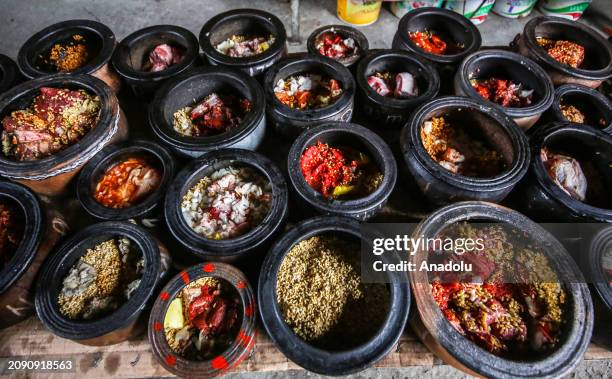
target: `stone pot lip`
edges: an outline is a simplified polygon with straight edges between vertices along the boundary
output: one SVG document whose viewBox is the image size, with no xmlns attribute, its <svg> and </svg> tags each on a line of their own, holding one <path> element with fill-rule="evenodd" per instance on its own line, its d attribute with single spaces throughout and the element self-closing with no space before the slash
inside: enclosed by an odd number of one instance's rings
<svg viewBox="0 0 612 379">
<path fill-rule="evenodd" d="M 555 97 L 551 107 L 557 121 L 563 122 L 567 122 L 561 111 L 560 106 L 564 96 L 569 95 L 578 95 L 587 99 L 595 104 L 600 104 L 603 115 L 608 123 L 602 129 L 594 125 L 589 125 L 609 134 L 612 134 L 612 101 L 602 93 L 589 87 L 577 84 L 565 84 L 556 88 L 555 93 Z"/>
<path fill-rule="evenodd" d="M 608 312 L 612 312 L 612 290 L 610 287 L 608 277 L 604 272 L 602 266 L 602 258 L 608 249 L 612 248 L 612 227 L 607 226 L 601 229 L 592 239 L 587 254 L 583 254 L 583 269 L 587 278 L 591 279 L 596 292 L 599 296 L 607 308 Z"/>
<path fill-rule="evenodd" d="M 593 306 L 588 287 L 580 271 L 563 246 L 547 231 L 525 216 L 511 209 L 495 204 L 478 201 L 465 201 L 446 206 L 436 211 L 421 222 L 413 232 L 413 236 L 421 236 L 430 237 L 451 223 L 469 220 L 483 220 L 507 223 L 525 232 L 545 247 L 544 251 L 564 286 L 569 299 L 565 309 L 570 312 L 560 345 L 555 351 L 542 359 L 520 361 L 497 356 L 480 347 L 463 336 L 448 322 L 440 310 L 432 295 L 426 272 L 417 270 L 409 273 L 413 295 L 418 315 L 428 332 L 442 348 L 467 369 L 484 376 L 498 378 L 563 377 L 573 370 L 580 362 L 590 342 L 593 328 Z M 411 258 L 413 262 L 423 261 L 426 251 L 420 250 Z"/>
<path fill-rule="evenodd" d="M 345 37 L 349 37 L 354 39 L 358 48 L 358 52 L 354 56 L 342 58 L 337 60 L 345 66 L 348 67 L 352 66 L 369 54 L 369 43 L 366 36 L 362 32 L 355 28 L 347 25 L 336 24 L 332 25 L 328 25 L 318 28 L 311 33 L 307 40 L 307 50 L 310 54 L 317 55 L 321 55 L 317 49 L 316 44 L 319 38 L 323 33 L 330 32 L 335 32 Z"/>
</svg>

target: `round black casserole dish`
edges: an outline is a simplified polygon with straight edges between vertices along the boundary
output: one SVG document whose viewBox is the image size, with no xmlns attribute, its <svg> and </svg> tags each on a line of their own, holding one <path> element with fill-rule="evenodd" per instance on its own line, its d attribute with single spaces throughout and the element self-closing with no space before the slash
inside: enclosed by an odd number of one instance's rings
<svg viewBox="0 0 612 379">
<path fill-rule="evenodd" d="M 376 121 L 378 126 L 380 122 L 385 125 L 403 125 L 414 109 L 421 104 L 434 98 L 438 93 L 440 86 L 440 79 L 437 70 L 430 64 L 414 56 L 409 52 L 394 50 L 384 50 L 369 55 L 360 62 L 356 71 L 356 79 L 358 87 L 358 95 L 357 100 L 361 111 L 369 118 Z M 380 96 L 367 82 L 368 77 L 378 72 L 408 72 L 415 77 L 419 92 L 417 96 L 402 99 Z"/>
<path fill-rule="evenodd" d="M 252 76 L 258 76 L 287 54 L 286 38 L 286 32 L 283 24 L 275 15 L 261 10 L 251 9 L 235 9 L 217 15 L 206 22 L 199 33 L 199 42 L 203 52 L 211 65 L 218 65 L 241 70 Z M 234 35 L 249 35 L 274 36 L 275 40 L 271 46 L 261 54 L 240 58 L 228 56 L 216 50 L 215 46 Z"/>
<path fill-rule="evenodd" d="M 421 106 L 414 112 L 400 134 L 400 144 L 406 165 L 424 195 L 434 204 L 442 204 L 464 200 L 483 200 L 498 203 L 506 197 L 527 171 L 530 157 L 527 138 L 514 122 L 497 108 L 478 100 L 462 97 L 449 96 L 435 99 Z M 469 177 L 454 173 L 444 168 L 431 158 L 422 143 L 420 132 L 425 120 L 446 115 L 456 122 L 467 126 L 504 156 L 506 163 L 506 169 L 495 177 Z"/>
<path fill-rule="evenodd" d="M 252 150 L 257 149 L 264 137 L 266 128 L 265 109 L 265 103 L 263 91 L 256 80 L 239 71 L 221 67 L 202 67 L 190 71 L 173 79 L 162 86 L 156 93 L 155 97 L 149 106 L 148 115 L 149 122 L 155 134 L 161 141 L 175 152 L 185 157 L 198 157 L 209 151 L 225 148 L 238 148 Z M 251 102 L 251 108 L 239 125 L 224 133 L 208 136 L 186 136 L 179 133 L 173 128 L 173 116 L 176 111 L 186 106 L 193 106 L 213 92 L 229 93 L 242 96 Z"/>
<path fill-rule="evenodd" d="M 300 199 L 314 208 L 320 213 L 339 216 L 346 216 L 362 220 L 372 217 L 383 207 L 394 188 L 397 176 L 397 166 L 391 150 L 387 145 L 378 135 L 364 127 L 356 124 L 335 122 L 321 125 L 310 129 L 301 134 L 294 142 L 288 155 L 288 170 L 290 180 Z M 327 143 L 333 146 L 341 145 L 348 146 L 365 153 L 375 162 L 383 176 L 382 181 L 374 192 L 362 198 L 350 200 L 327 199 L 319 192 L 311 187 L 304 178 L 300 165 L 300 161 L 305 150 L 318 142 Z"/>
<path fill-rule="evenodd" d="M 6 55 L 0 54 L 0 95 L 17 84 L 21 79 L 21 75 L 17 66 L 15 62 Z"/>
<path fill-rule="evenodd" d="M 580 272 L 564 247 L 547 231 L 520 213 L 498 205 L 481 202 L 462 202 L 445 207 L 435 212 L 422 222 L 413 233 L 413 238 L 420 237 L 431 238 L 448 226 L 467 221 L 480 221 L 490 223 L 504 223 L 525 234 L 539 246 L 548 259 L 551 267 L 556 273 L 567 295 L 565 306 L 566 315 L 559 346 L 544 358 L 528 357 L 524 360 L 506 358 L 495 355 L 480 347 L 459 333 L 444 316 L 432 295 L 427 271 L 417 270 L 409 273 L 417 310 L 411 319 L 412 328 L 429 349 L 446 362 L 471 375 L 495 378 L 563 377 L 571 372 L 580 362 L 589 344 L 593 328 L 593 306 L 588 288 Z M 410 259 L 418 265 L 426 259 L 427 251 L 420 249 Z"/>
<path fill-rule="evenodd" d="M 269 69 L 266 73 L 263 82 L 266 101 L 268 118 L 277 133 L 290 138 L 294 138 L 307 128 L 330 121 L 337 121 L 348 122 L 352 119 L 355 90 L 355 83 L 352 75 L 349 70 L 340 63 L 329 58 L 319 55 L 301 54 L 292 58 L 282 60 Z M 290 108 L 279 101 L 274 92 L 274 87 L 278 81 L 299 74 L 320 74 L 339 81 L 343 92 L 332 104 L 320 108 L 303 110 Z"/>
<path fill-rule="evenodd" d="M 118 45 L 114 52 L 112 60 L 113 66 L 119 75 L 124 79 L 126 83 L 137 96 L 150 95 L 165 81 L 194 67 L 199 64 L 199 44 L 194 34 L 182 27 L 171 25 L 156 25 L 139 30 L 124 38 Z M 160 44 L 167 44 L 181 50 L 184 55 L 182 60 L 178 63 L 158 72 L 147 72 L 142 69 L 151 51 Z"/>
<path fill-rule="evenodd" d="M 25 185 L 40 194 L 52 196 L 62 194 L 70 181 L 80 170 L 82 166 L 107 144 L 126 140 L 128 132 L 127 119 L 121 110 L 117 99 L 113 91 L 102 80 L 89 75 L 57 74 L 32 80 L 18 85 L 0 96 L 0 120 L 9 115 L 13 111 L 29 107 L 33 98 L 39 94 L 41 87 L 49 87 L 73 89 L 82 89 L 100 98 L 100 112 L 97 124 L 82 138 L 76 143 L 50 156 L 41 159 L 30 161 L 19 161 L 7 158 L 4 154 L 0 154 L 0 175 Z"/>
<path fill-rule="evenodd" d="M 597 33 L 585 24 L 557 17 L 536 17 L 526 24 L 518 42 L 518 48 L 520 53 L 531 58 L 546 69 L 554 84 L 559 85 L 567 83 L 581 84 L 591 88 L 596 88 L 605 80 L 612 77 L 612 45 Z M 548 55 L 547 51 L 537 43 L 537 37 L 543 37 L 555 40 L 565 40 L 577 43 L 583 46 L 585 50 L 585 58 L 581 68 L 574 68 L 560 63 Z"/>
<path fill-rule="evenodd" d="M 597 343 L 601 343 L 609 349 L 612 348 L 612 288 L 610 285 L 610 278 L 604 270 L 602 258 L 607 252 L 608 256 L 612 250 L 612 227 L 609 226 L 602 229 L 592 238 L 588 251 L 580 256 L 580 262 L 582 271 L 594 290 L 592 292 L 595 309 L 595 330 L 593 338 Z"/>
<path fill-rule="evenodd" d="M 368 55 L 369 45 L 368 41 L 365 35 L 355 28 L 345 25 L 327 25 L 314 30 L 307 39 L 307 49 L 310 54 L 317 55 L 321 55 L 316 46 L 320 38 L 327 33 L 335 33 L 345 38 L 352 38 L 355 42 L 357 49 L 356 53 L 350 56 L 338 59 L 337 60 L 345 66 L 349 68 L 353 67 L 357 64 L 359 60 Z"/>
<path fill-rule="evenodd" d="M 366 342 L 345 350 L 326 350 L 314 346 L 299 338 L 284 320 L 277 299 L 276 289 L 278 272 L 286 255 L 296 244 L 313 236 L 326 235 L 364 243 L 358 222 L 344 217 L 316 217 L 301 222 L 281 236 L 275 243 L 266 257 L 259 277 L 258 292 L 259 312 L 266 331 L 280 351 L 293 362 L 308 370 L 322 375 L 339 376 L 358 372 L 369 367 L 385 356 L 395 345 L 399 339 L 403 330 L 409 313 L 411 298 L 409 288 L 405 278 L 398 272 L 385 272 L 387 286 L 390 293 L 389 313 L 375 336 Z M 381 259 L 386 263 L 395 263 L 400 262 L 396 255 L 384 254 Z M 361 254 L 358 250 L 354 254 Z"/>
<path fill-rule="evenodd" d="M 150 141 L 138 140 L 124 142 L 107 146 L 98 153 L 88 162 L 80 173 L 77 185 L 77 196 L 84 209 L 92 216 L 102 220 L 128 220 L 133 219 L 140 220 L 152 217 L 158 214 L 167 187 L 174 177 L 175 167 L 174 157 L 163 147 Z M 109 208 L 99 203 L 94 196 L 97 184 L 109 169 L 129 158 L 142 158 L 161 174 L 161 180 L 156 189 L 136 204 L 126 208 Z"/>
<path fill-rule="evenodd" d="M 521 194 L 518 198 L 524 212 L 535 220 L 545 222 L 612 222 L 612 199 L 609 194 L 612 189 L 612 137 L 608 134 L 604 133 L 589 126 L 564 122 L 555 122 L 538 128 L 530 139 L 532 161 L 530 165 L 529 174 L 522 183 Z M 587 178 L 586 200 L 582 202 L 570 196 L 564 191 L 550 178 L 540 157 L 540 150 L 545 147 L 556 153 L 566 155 L 578 160 Z"/>
<path fill-rule="evenodd" d="M 553 117 L 557 121 L 564 122 L 568 121 L 563 114 L 561 110 L 561 104 L 572 105 L 576 106 L 584 115 L 586 124 L 609 134 L 612 134 L 612 103 L 608 97 L 596 90 L 581 85 L 573 84 L 565 84 L 558 87 L 555 91 L 555 98 L 552 104 L 550 111 Z"/>
<path fill-rule="evenodd" d="M 7 327 L 27 318 L 33 314 L 34 286 L 38 272 L 43 262 L 56 243 L 68 231 L 68 226 L 60 214 L 48 204 L 43 204 L 36 194 L 26 187 L 16 183 L 0 181 L 0 201 L 13 205 L 20 214 L 17 219 L 22 225 L 22 230 L 21 240 L 11 260 L 0 268 L 0 329 Z"/>
<path fill-rule="evenodd" d="M 476 52 L 467 57 L 460 65 L 454 79 L 455 93 L 480 100 L 484 100 L 480 94 L 474 89 L 470 81 L 474 79 L 486 80 L 492 77 L 509 80 L 521 84 L 524 88 L 533 90 L 533 96 L 531 105 L 523 107 L 504 107 L 493 102 L 489 102 L 514 120 L 523 130 L 527 130 L 537 122 L 544 111 L 548 109 L 553 102 L 554 94 L 554 87 L 546 72 L 540 66 L 530 59 L 516 53 L 503 50 L 486 50 Z"/>
<path fill-rule="evenodd" d="M 173 237 L 182 244 L 184 248 L 201 260 L 231 261 L 243 256 L 247 253 L 258 249 L 278 231 L 286 219 L 288 198 L 287 185 L 281 172 L 269 159 L 255 152 L 239 149 L 222 149 L 207 153 L 198 159 L 192 161 L 179 172 L 167 190 L 164 206 L 166 223 Z M 187 223 L 181 209 L 182 200 L 187 191 L 204 177 L 220 169 L 230 166 L 235 168 L 246 167 L 254 169 L 270 182 L 272 195 L 270 210 L 261 223 L 244 234 L 234 238 L 217 240 L 207 238 L 195 232 Z"/>
<path fill-rule="evenodd" d="M 159 248 L 153 236 L 141 227 L 125 222 L 104 222 L 84 228 L 71 237 L 47 260 L 39 278 L 35 302 L 37 315 L 48 330 L 56 335 L 85 345 L 100 346 L 115 344 L 127 340 L 143 330 L 138 321 L 141 314 L 150 305 L 150 300 L 154 293 L 162 272 Z M 139 250 L 144 259 L 145 265 L 140 284 L 129 300 L 112 313 L 90 321 L 72 320 L 59 313 L 58 298 L 61 291 L 63 281 L 71 269 L 87 251 L 102 242 L 117 237 L 124 237 L 130 240 L 133 248 Z"/>
<path fill-rule="evenodd" d="M 69 73 L 72 74 L 90 74 L 102 80 L 116 92 L 120 90 L 121 82 L 119 76 L 113 71 L 109 64 L 117 42 L 114 33 L 105 25 L 99 22 L 91 20 L 68 20 L 49 26 L 38 32 L 28 39 L 21 48 L 18 54 L 18 64 L 23 75 L 30 79 L 57 73 L 56 69 L 43 61 L 55 44 L 69 41 L 73 35 L 80 35 L 85 38 L 89 59 L 85 65 Z"/>
</svg>

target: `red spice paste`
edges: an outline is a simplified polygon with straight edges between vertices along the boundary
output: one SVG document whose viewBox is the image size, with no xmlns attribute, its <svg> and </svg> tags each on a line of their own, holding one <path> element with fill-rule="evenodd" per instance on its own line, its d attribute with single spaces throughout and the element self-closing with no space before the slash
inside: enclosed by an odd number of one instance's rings
<svg viewBox="0 0 612 379">
<path fill-rule="evenodd" d="M 480 96 L 487 100 L 494 102 L 505 107 L 523 107 L 531 105 L 533 96 L 533 90 L 528 90 L 522 89 L 522 84 L 509 80 L 508 80 L 493 77 L 485 80 L 473 80 L 471 83 L 474 89 L 478 92 Z"/>
<path fill-rule="evenodd" d="M 427 31 L 424 32 L 420 31 L 415 32 L 410 32 L 409 36 L 413 43 L 423 50 L 429 53 L 441 55 L 447 53 L 447 44 L 438 36 L 431 32 Z"/>
<path fill-rule="evenodd" d="M 347 185 L 353 181 L 357 162 L 348 160 L 340 149 L 331 147 L 327 144 L 318 141 L 317 144 L 309 147 L 302 156 L 300 162 L 302 173 L 306 181 L 311 187 L 320 192 L 326 197 L 331 197 L 334 188 L 343 185 Z"/>
<path fill-rule="evenodd" d="M 109 169 L 98 183 L 94 195 L 95 199 L 104 206 L 110 208 L 126 208 L 138 202 L 152 192 L 158 187 L 161 180 L 161 176 L 157 169 L 152 167 L 140 158 L 130 158 Z"/>
</svg>

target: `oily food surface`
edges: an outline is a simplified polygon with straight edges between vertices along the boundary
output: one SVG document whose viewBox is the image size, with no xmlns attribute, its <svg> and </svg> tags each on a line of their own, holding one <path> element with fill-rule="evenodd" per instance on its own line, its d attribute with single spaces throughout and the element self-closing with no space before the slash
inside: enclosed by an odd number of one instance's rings
<svg viewBox="0 0 612 379">
<path fill-rule="evenodd" d="M 88 49 L 86 43 L 85 38 L 78 34 L 76 34 L 71 37 L 69 41 L 64 43 L 58 43 L 54 44 L 49 53 L 47 59 L 43 61 L 55 68 L 56 72 L 69 72 L 77 70 L 87 64 L 89 57 Z"/>
<path fill-rule="evenodd" d="M 321 55 L 338 60 L 351 57 L 358 54 L 358 47 L 354 39 L 349 37 L 345 37 L 333 29 L 320 35 L 316 42 L 315 47 Z"/>
<path fill-rule="evenodd" d="M 602 115 L 600 111 L 589 107 L 582 103 L 576 102 L 575 104 L 568 100 L 562 99 L 560 103 L 560 109 L 563 116 L 566 120 L 575 123 L 591 125 L 597 128 L 605 128 L 607 125 L 606 120 Z"/>
<path fill-rule="evenodd" d="M 183 136 L 193 136 L 197 137 L 215 135 L 227 132 L 238 126 L 251 109 L 251 102 L 246 98 L 228 94 L 218 94 L 213 92 L 207 96 L 193 107 L 185 107 L 176 111 L 173 116 L 173 129 Z"/>
<path fill-rule="evenodd" d="M 269 212 L 272 204 L 272 191 L 270 182 L 260 173 L 249 167 L 243 167 L 235 168 L 231 166 L 218 170 L 203 178 L 182 197 L 181 210 L 184 218 L 188 225 L 197 233 L 206 238 L 218 240 L 234 238 L 244 234 L 260 224 Z"/>
<path fill-rule="evenodd" d="M 100 111 L 100 97 L 90 95 L 86 90 L 75 90 L 47 87 L 42 87 L 39 94 L 33 100 L 30 107 L 26 109 L 14 111 L 2 119 L 2 146 L 4 155 L 19 161 L 31 161 L 46 157 L 64 149 L 77 142 L 97 124 Z"/>
<path fill-rule="evenodd" d="M 315 236 L 297 243 L 286 255 L 279 269 L 276 286 L 276 295 L 284 320 L 301 339 L 320 348 L 331 350 L 351 348 L 372 338 L 377 332 L 386 318 L 389 308 L 390 294 L 385 284 L 365 284 L 360 282 L 360 247 L 357 243 L 330 236 Z"/>
<path fill-rule="evenodd" d="M 384 71 L 382 72 L 377 72 L 367 78 L 368 85 L 381 96 L 399 98 L 408 98 L 419 95 L 419 89 L 415 78 L 410 72 L 402 72 L 395 74 L 388 71 Z"/>
<path fill-rule="evenodd" d="M 579 44 L 565 40 L 556 40 L 540 37 L 536 38 L 538 44 L 547 51 L 548 55 L 560 63 L 575 68 L 580 68 L 585 58 L 585 50 L 583 46 Z"/>
<path fill-rule="evenodd" d="M 22 216 L 22 212 L 16 205 L 0 200 L 0 270 L 2 270 L 12 259 L 23 237 L 24 221 Z"/>
<path fill-rule="evenodd" d="M 146 60 L 142 66 L 142 70 L 148 72 L 159 72 L 164 70 L 179 63 L 183 60 L 185 52 L 183 48 L 164 43 L 156 46 L 149 53 Z"/>
<path fill-rule="evenodd" d="M 534 246 L 529 236 L 503 225 L 487 226 L 463 223 L 449 227 L 444 233 L 445 237 L 456 238 L 482 238 L 485 248 L 460 255 L 430 252 L 428 262 L 460 261 L 473 264 L 472 271 L 430 274 L 431 292 L 444 316 L 458 332 L 485 349 L 497 355 L 523 360 L 528 360 L 547 354 L 558 346 L 566 316 L 565 311 L 566 293 L 540 247 Z"/>
<path fill-rule="evenodd" d="M 108 168 L 97 184 L 94 193 L 94 197 L 97 202 L 108 208 L 126 208 L 139 203 L 150 194 L 157 189 L 161 181 L 161 174 L 159 170 L 148 163 L 145 159 L 136 157 L 126 159 Z"/>
<path fill-rule="evenodd" d="M 486 79 L 473 79 L 469 81 L 472 86 L 482 98 L 496 103 L 505 107 L 525 107 L 532 104 L 534 90 L 524 87 L 522 83 L 518 83 L 511 80 L 493 77 Z"/>
<path fill-rule="evenodd" d="M 266 51 L 271 47 L 275 40 L 275 36 L 271 35 L 267 37 L 259 36 L 237 35 L 232 35 L 231 37 L 223 41 L 215 46 L 215 49 L 222 54 L 232 57 L 241 58 L 258 55 Z"/>
<path fill-rule="evenodd" d="M 502 172 L 507 168 L 502 154 L 488 145 L 483 139 L 469 133 L 464 126 L 458 123 L 452 124 L 446 121 L 444 117 L 434 117 L 424 123 L 420 130 L 420 134 L 423 145 L 430 157 L 446 170 L 466 176 L 475 177 L 492 177 Z"/>
<path fill-rule="evenodd" d="M 167 343 L 172 350 L 187 359 L 200 361 L 209 359 L 227 350 L 237 336 L 240 327 L 242 310 L 239 296 L 233 287 L 223 280 L 211 277 L 204 277 L 189 283 L 170 304 L 164 319 L 164 328 Z"/>
<path fill-rule="evenodd" d="M 293 109 L 303 110 L 321 108 L 333 104 L 341 95 L 343 91 L 340 82 L 334 79 L 314 74 L 297 74 L 284 79 L 279 79 L 274 88 L 275 95 L 280 102 Z"/>
<path fill-rule="evenodd" d="M 584 113 L 579 110 L 576 106 L 569 104 L 562 103 L 560 106 L 561 111 L 566 120 L 574 123 L 578 123 L 582 124 L 585 123 L 585 117 Z"/>
<path fill-rule="evenodd" d="M 409 32 L 409 37 L 413 43 L 421 49 L 429 53 L 440 55 L 450 55 L 460 53 L 464 48 L 464 46 L 453 41 L 448 38 L 444 38 L 441 33 L 429 30 L 421 31 Z"/>
<path fill-rule="evenodd" d="M 144 258 L 141 253 L 131 246 L 130 240 L 124 237 L 118 237 L 103 242 L 86 251 L 85 253 L 70 270 L 67 276 L 63 279 L 62 288 L 58 298 L 58 306 L 62 315 L 72 320 L 93 320 L 109 314 L 116 310 L 129 299 L 140 284 L 145 265 Z"/>
<path fill-rule="evenodd" d="M 377 189 L 382 181 L 383 175 L 380 170 L 367 154 L 347 146 L 333 147 L 325 143 L 319 142 L 307 148 L 300 158 L 300 166 L 303 177 L 310 187 L 321 193 L 325 198 L 344 199 L 351 199 L 365 197 Z"/>
<path fill-rule="evenodd" d="M 584 201 L 587 194 L 587 179 L 578 160 L 572 157 L 554 152 L 544 147 L 540 153 L 540 157 L 551 180 L 568 195 L 580 201 Z"/>
</svg>

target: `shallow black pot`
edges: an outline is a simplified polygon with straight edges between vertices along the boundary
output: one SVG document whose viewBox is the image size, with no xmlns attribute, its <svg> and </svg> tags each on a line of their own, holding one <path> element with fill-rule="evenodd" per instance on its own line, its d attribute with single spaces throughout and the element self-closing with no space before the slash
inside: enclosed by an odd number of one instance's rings
<svg viewBox="0 0 612 379">
<path fill-rule="evenodd" d="M 329 235 L 363 242 L 359 224 L 353 220 L 341 217 L 316 217 L 301 222 L 281 236 L 275 243 L 266 257 L 259 277 L 258 290 L 259 312 L 266 331 L 281 352 L 293 362 L 308 370 L 319 374 L 336 376 L 354 373 L 365 369 L 377 362 L 393 349 L 400 337 L 409 313 L 411 298 L 409 288 L 405 278 L 399 272 L 387 272 L 387 281 L 390 294 L 390 311 L 380 330 L 372 339 L 349 350 L 335 351 L 324 350 L 310 345 L 295 334 L 285 322 L 277 301 L 276 291 L 277 275 L 286 254 L 299 242 L 317 235 Z M 386 263 L 395 263 L 396 259 L 392 254 L 383 254 L 381 259 Z"/>
<path fill-rule="evenodd" d="M 320 213 L 339 216 L 346 216 L 362 220 L 366 219 L 374 215 L 383 207 L 394 188 L 397 176 L 396 162 L 390 149 L 384 141 L 376 134 L 364 127 L 356 124 L 335 122 L 317 126 L 302 133 L 294 142 L 288 155 L 288 170 L 290 180 L 301 200 L 313 207 Z M 300 166 L 300 159 L 305 150 L 318 142 L 328 143 L 334 145 L 347 145 L 366 152 L 377 165 L 383 175 L 383 180 L 377 189 L 369 195 L 363 198 L 351 200 L 341 200 L 327 199 L 320 193 L 308 185 L 303 176 Z"/>
<path fill-rule="evenodd" d="M 536 123 L 544 111 L 548 109 L 553 102 L 554 94 L 554 88 L 552 82 L 545 71 L 534 61 L 519 54 L 504 50 L 486 50 L 476 52 L 467 57 L 460 65 L 454 79 L 455 94 L 466 96 L 480 100 L 484 100 L 472 86 L 470 82 L 473 79 L 487 79 L 491 77 L 498 77 L 520 83 L 527 88 L 534 89 L 532 105 L 525 107 L 504 107 L 493 102 L 486 101 L 490 104 L 497 107 L 516 122 L 523 130 L 527 130 Z"/>
<path fill-rule="evenodd" d="M 356 71 L 356 78 L 358 89 L 358 107 L 364 114 L 378 125 L 394 126 L 403 125 L 415 108 L 423 103 L 432 99 L 437 95 L 440 87 L 440 80 L 437 70 L 430 64 L 408 52 L 396 50 L 383 50 L 369 55 L 360 62 Z M 415 77 L 419 91 L 419 96 L 402 99 L 381 96 L 369 86 L 367 80 L 369 76 L 381 71 L 398 72 L 408 72 Z"/>
<path fill-rule="evenodd" d="M 525 213 L 538 221 L 551 222 L 612 222 L 612 208 L 611 199 L 609 195 L 612 188 L 612 137 L 607 134 L 586 125 L 563 122 L 556 122 L 544 126 L 537 129 L 530 139 L 531 153 L 532 158 L 528 175 L 521 187 L 520 205 Z M 549 147 L 566 155 L 570 155 L 579 161 L 584 170 L 584 163 L 590 164 L 599 175 L 602 187 L 598 202 L 592 203 L 592 196 L 588 189 L 592 186 L 587 186 L 587 198 L 586 202 L 579 201 L 569 196 L 550 179 L 540 157 L 540 152 L 543 147 Z"/>
<path fill-rule="evenodd" d="M 77 196 L 84 209 L 92 216 L 102 220 L 128 220 L 132 219 L 139 220 L 155 217 L 161 209 L 161 205 L 167 187 L 174 177 L 175 167 L 174 157 L 163 147 L 152 142 L 142 140 L 140 141 L 129 141 L 105 147 L 88 162 L 80 173 L 77 185 Z M 137 204 L 127 208 L 115 209 L 106 207 L 96 201 L 94 194 L 96 186 L 107 170 L 126 159 L 134 157 L 142 158 L 161 173 L 162 177 L 158 188 Z"/>
<path fill-rule="evenodd" d="M 21 75 L 17 66 L 15 62 L 6 55 L 0 54 L 0 95 L 17 84 L 21 81 Z"/>
<path fill-rule="evenodd" d="M 202 67 L 190 71 L 171 80 L 159 89 L 149 107 L 148 116 L 150 124 L 156 136 L 166 145 L 181 155 L 189 157 L 198 157 L 209 151 L 225 148 L 239 148 L 251 150 L 257 149 L 262 141 L 265 134 L 266 125 L 265 112 L 265 102 L 262 89 L 256 80 L 239 71 L 221 67 Z M 246 97 L 251 103 L 251 111 L 245 116 L 240 125 L 225 133 L 204 137 L 184 136 L 175 131 L 173 127 L 173 114 L 178 110 L 186 106 L 193 106 L 195 101 L 200 101 L 213 92 L 229 92 Z"/>
<path fill-rule="evenodd" d="M 354 40 L 357 47 L 357 54 L 337 60 L 338 61 L 348 68 L 354 67 L 362 57 L 368 56 L 369 44 L 365 35 L 357 29 L 346 25 L 328 25 L 319 28 L 313 31 L 308 38 L 306 43 L 308 52 L 314 55 L 320 55 L 316 45 L 320 37 L 327 32 L 334 32 L 346 38 L 351 38 Z"/>
<path fill-rule="evenodd" d="M 198 159 L 192 161 L 179 172 L 167 190 L 164 206 L 166 223 L 172 235 L 190 252 L 201 260 L 214 260 L 233 261 L 259 248 L 279 230 L 285 221 L 288 210 L 288 195 L 286 182 L 281 172 L 269 159 L 258 153 L 241 149 L 222 149 L 207 153 Z M 260 224 L 244 234 L 235 238 L 222 240 L 216 240 L 205 238 L 194 231 L 186 222 L 181 211 L 181 204 L 184 194 L 204 177 L 211 174 L 215 171 L 231 165 L 251 167 L 256 170 L 270 182 L 272 191 L 272 200 L 269 212 Z"/>
<path fill-rule="evenodd" d="M 520 53 L 533 59 L 547 70 L 554 84 L 559 85 L 567 83 L 581 84 L 595 89 L 605 80 L 612 77 L 612 46 L 596 31 L 582 23 L 556 17 L 536 17 L 527 23 L 519 40 L 518 46 Z M 585 59 L 582 68 L 574 68 L 560 63 L 548 55 L 545 49 L 538 45 L 536 37 L 569 40 L 585 47 Z"/>
<path fill-rule="evenodd" d="M 252 76 L 258 76 L 287 54 L 286 37 L 286 32 L 283 24 L 275 15 L 261 10 L 251 9 L 235 9 L 217 15 L 206 22 L 199 33 L 199 42 L 203 52 L 210 64 L 223 66 L 241 70 Z M 245 35 L 259 35 L 266 36 L 272 34 L 275 38 L 274 43 L 264 52 L 254 56 L 241 58 L 231 57 L 221 53 L 215 49 L 216 45 L 234 35 Z"/>
<path fill-rule="evenodd" d="M 498 109 L 479 100 L 463 97 L 448 96 L 435 99 L 421 106 L 414 112 L 401 132 L 400 143 L 403 155 L 408 169 L 423 193 L 433 204 L 442 204 L 464 200 L 481 200 L 493 202 L 499 202 L 505 198 L 527 171 L 530 157 L 527 139 L 525 135 L 512 120 Z M 492 178 L 470 177 L 456 174 L 443 168 L 429 156 L 422 143 L 420 133 L 423 123 L 433 117 L 443 116 L 449 113 L 461 122 L 479 129 L 482 133 L 508 160 L 506 171 Z"/>
<path fill-rule="evenodd" d="M 586 118 L 584 123 L 609 134 L 612 134 L 612 101 L 600 92 L 585 86 L 573 84 L 566 84 L 558 87 L 555 91 L 555 98 L 550 110 L 553 117 L 556 121 L 567 122 L 560 109 L 561 102 L 576 106 L 582 111 Z M 603 119 L 603 123 L 599 122 Z"/>
<path fill-rule="evenodd" d="M 37 315 L 48 330 L 58 336 L 84 344 L 97 346 L 117 343 L 132 337 L 137 328 L 137 322 L 139 317 L 145 308 L 150 305 L 149 301 L 153 295 L 161 273 L 160 251 L 153 236 L 143 229 L 133 224 L 125 222 L 104 222 L 86 227 L 75 234 L 64 243 L 46 262 L 40 275 L 35 302 Z M 129 239 L 133 248 L 139 249 L 145 260 L 145 266 L 140 285 L 129 300 L 112 313 L 92 321 L 79 321 L 68 319 L 61 314 L 57 302 L 58 297 L 61 291 L 63 281 L 70 270 L 87 251 L 98 244 L 114 237 L 125 237 Z"/>
<path fill-rule="evenodd" d="M 194 34 L 182 27 L 171 25 L 157 25 L 138 30 L 123 39 L 116 48 L 112 59 L 113 67 L 137 96 L 152 94 L 163 82 L 192 68 L 199 64 L 199 44 Z M 167 44 L 182 49 L 184 56 L 181 62 L 158 72 L 147 72 L 142 70 L 143 64 L 147 61 L 149 54 L 159 44 Z"/>
<path fill-rule="evenodd" d="M 287 137 L 294 138 L 307 128 L 330 121 L 337 121 L 350 122 L 353 112 L 353 103 L 355 92 L 355 82 L 349 70 L 340 63 L 329 58 L 319 55 L 301 54 L 277 63 L 266 72 L 263 83 L 267 106 L 267 113 L 269 121 L 279 134 Z M 320 74 L 339 81 L 343 91 L 339 98 L 332 104 L 321 108 L 306 110 L 292 109 L 286 106 L 277 99 L 273 89 L 279 79 L 285 79 L 293 75 L 305 73 Z"/>
</svg>

